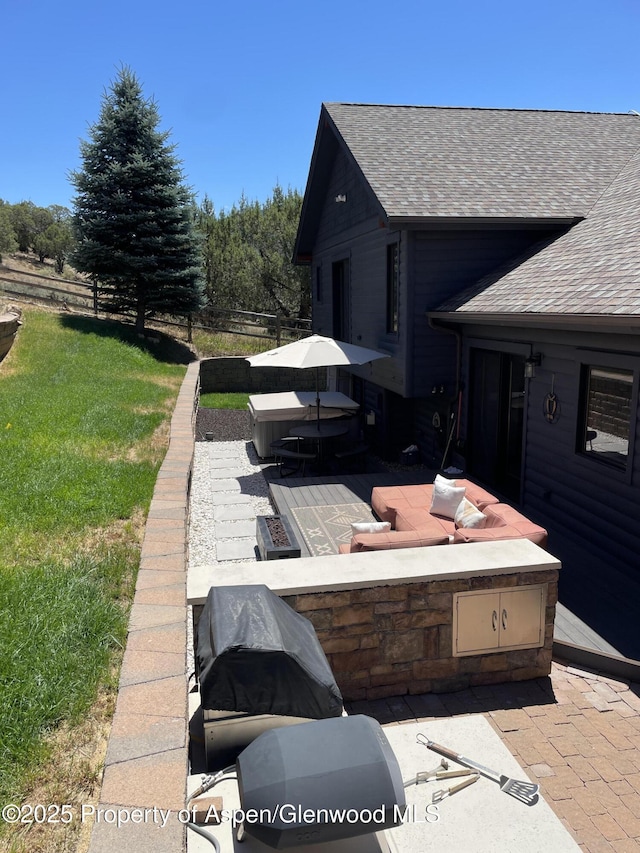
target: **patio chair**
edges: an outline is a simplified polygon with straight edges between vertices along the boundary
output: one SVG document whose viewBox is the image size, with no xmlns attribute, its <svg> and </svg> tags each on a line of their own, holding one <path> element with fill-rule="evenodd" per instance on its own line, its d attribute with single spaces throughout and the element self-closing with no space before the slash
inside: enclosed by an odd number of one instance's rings
<svg viewBox="0 0 640 853">
<path fill-rule="evenodd" d="M 306 463 L 315 461 L 317 457 L 316 453 L 304 449 L 304 445 L 298 438 L 290 437 L 286 437 L 274 441 L 270 443 L 270 447 L 279 470 L 280 477 L 288 476 L 301 470 L 302 476 L 305 476 Z M 288 469 L 288 473 L 284 472 Z"/>
</svg>

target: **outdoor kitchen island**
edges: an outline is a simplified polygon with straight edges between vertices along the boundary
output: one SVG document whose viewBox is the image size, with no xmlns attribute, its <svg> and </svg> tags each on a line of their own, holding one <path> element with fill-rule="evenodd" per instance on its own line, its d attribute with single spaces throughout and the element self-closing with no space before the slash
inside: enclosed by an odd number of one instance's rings
<svg viewBox="0 0 640 853">
<path fill-rule="evenodd" d="M 560 561 L 533 543 L 525 539 L 455 545 L 448 547 L 415 548 L 310 558 L 194 566 L 188 570 L 187 595 L 197 622 L 211 585 L 265 584 L 312 622 L 345 701 L 434 692 L 448 692 L 479 685 L 531 679 L 548 675 L 551 668 L 553 633 Z"/>
</svg>

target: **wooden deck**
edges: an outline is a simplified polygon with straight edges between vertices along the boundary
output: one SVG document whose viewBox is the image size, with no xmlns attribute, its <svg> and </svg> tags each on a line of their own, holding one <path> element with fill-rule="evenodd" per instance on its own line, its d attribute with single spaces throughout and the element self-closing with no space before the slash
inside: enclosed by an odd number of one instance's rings
<svg viewBox="0 0 640 853">
<path fill-rule="evenodd" d="M 551 535 L 551 542 L 559 547 L 551 550 L 562 562 L 559 603 L 556 615 L 554 639 L 617 657 L 640 660 L 640 638 L 631 603 L 640 601 L 640 589 L 628 579 L 607 571 L 583 550 L 562 540 L 559 534 Z M 329 505 L 363 502 L 369 504 L 372 488 L 381 485 L 396 485 L 429 481 L 430 472 L 423 471 L 382 472 L 319 477 L 295 477 L 279 478 L 272 467 L 264 471 L 269 481 L 272 499 L 277 512 L 287 516 L 295 531 L 299 529 L 292 512 L 293 507 Z M 309 552 L 300 535 L 302 555 L 309 556 Z"/>
</svg>

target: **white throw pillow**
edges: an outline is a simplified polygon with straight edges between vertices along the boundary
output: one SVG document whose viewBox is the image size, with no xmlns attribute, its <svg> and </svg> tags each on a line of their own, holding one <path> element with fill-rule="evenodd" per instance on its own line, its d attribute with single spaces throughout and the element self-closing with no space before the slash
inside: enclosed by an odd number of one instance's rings
<svg viewBox="0 0 640 853">
<path fill-rule="evenodd" d="M 481 529 L 485 527 L 487 517 L 479 510 L 465 497 L 461 502 L 455 514 L 455 523 L 457 527 Z"/>
<path fill-rule="evenodd" d="M 450 480 L 439 475 L 435 476 L 430 512 L 453 520 L 459 505 L 464 497 L 466 491 L 465 487 L 458 487 L 455 480 Z"/>
<path fill-rule="evenodd" d="M 378 533 L 390 531 L 391 527 L 390 522 L 362 522 L 352 523 L 351 527 L 353 535 L 356 535 L 360 533 Z"/>
</svg>

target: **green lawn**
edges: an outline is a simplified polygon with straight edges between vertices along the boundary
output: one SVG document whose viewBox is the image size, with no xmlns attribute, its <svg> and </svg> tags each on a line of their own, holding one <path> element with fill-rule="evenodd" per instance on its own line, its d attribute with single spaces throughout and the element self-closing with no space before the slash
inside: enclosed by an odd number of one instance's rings
<svg viewBox="0 0 640 853">
<path fill-rule="evenodd" d="M 223 393 L 212 392 L 200 395 L 199 406 L 203 408 L 240 410 L 247 410 L 248 401 L 250 395 L 247 393 L 235 393 L 231 392 Z"/>
<path fill-rule="evenodd" d="M 139 560 L 140 532 L 166 446 L 168 421 L 186 368 L 164 357 L 158 344 L 155 351 L 118 324 L 27 310 L 15 346 L 0 367 L 0 756 L 0 802 L 20 802 L 26 787 L 33 783 L 40 761 L 46 754 L 46 736 L 62 722 L 79 720 L 94 703 L 97 687 L 112 680 L 114 654 L 124 644 L 129 606 Z"/>
</svg>

